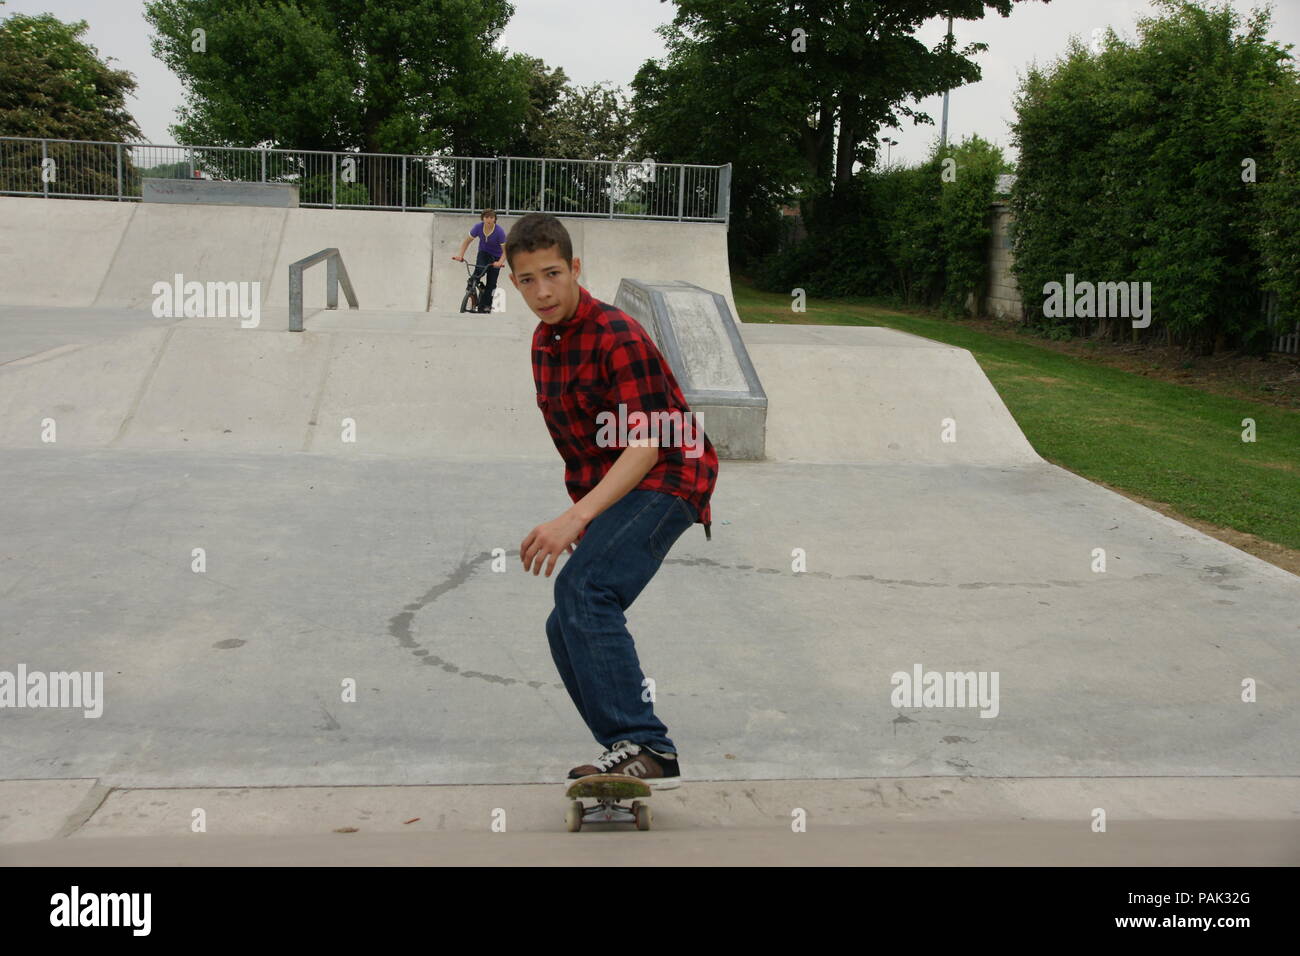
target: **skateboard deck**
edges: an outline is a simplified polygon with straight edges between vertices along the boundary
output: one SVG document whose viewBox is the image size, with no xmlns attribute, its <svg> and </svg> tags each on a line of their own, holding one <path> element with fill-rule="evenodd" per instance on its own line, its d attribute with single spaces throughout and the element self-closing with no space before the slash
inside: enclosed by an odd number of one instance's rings
<svg viewBox="0 0 1300 956">
<path fill-rule="evenodd" d="M 651 788 L 645 781 L 631 776 L 611 774 L 595 774 L 573 780 L 566 788 L 566 795 L 571 801 L 565 818 L 570 832 L 578 832 L 584 823 L 597 822 L 632 822 L 641 830 L 649 830 L 652 822 L 651 808 L 638 798 L 649 798 L 652 794 Z M 590 806 L 584 806 L 583 797 L 596 801 Z"/>
</svg>

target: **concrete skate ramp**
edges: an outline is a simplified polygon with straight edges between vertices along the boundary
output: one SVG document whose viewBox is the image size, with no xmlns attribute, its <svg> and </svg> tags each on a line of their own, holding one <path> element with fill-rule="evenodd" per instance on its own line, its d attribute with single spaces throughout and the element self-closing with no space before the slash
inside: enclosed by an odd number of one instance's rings
<svg viewBox="0 0 1300 956">
<path fill-rule="evenodd" d="M 0 304 L 81 307 L 92 306 L 111 267 L 134 208 L 133 204 L 87 201 L 0 197 Z"/>
<path fill-rule="evenodd" d="M 350 210 L 288 209 L 264 304 L 284 308 L 288 302 L 288 267 L 294 262 L 331 246 L 339 249 L 362 309 L 414 311 L 428 308 L 430 260 L 438 218 L 426 215 Z M 325 304 L 324 264 L 309 269 L 304 275 L 304 308 L 323 308 Z"/>
<path fill-rule="evenodd" d="M 837 327 L 740 324 L 739 328 L 751 359 L 769 399 L 766 451 L 770 460 L 784 461 L 943 464 L 1023 464 L 1041 461 L 970 352 L 894 330 L 875 327 Z"/>
<path fill-rule="evenodd" d="M 112 339 L 0 367 L 0 448 L 41 446 L 43 422 L 54 420 L 59 446 L 73 448 L 201 449 L 276 452 L 308 451 L 352 457 L 379 454 L 419 457 L 487 456 L 499 459 L 553 459 L 557 454 L 540 421 L 531 375 L 528 328 L 511 321 L 445 315 L 431 331 L 427 313 L 347 313 L 345 329 L 302 332 L 230 328 L 230 320 L 187 319 L 168 326 L 142 329 Z M 283 310 L 271 310 L 267 317 L 282 329 L 286 320 Z"/>
<path fill-rule="evenodd" d="M 455 214 L 186 205 L 0 197 L 0 305 L 149 308 L 154 300 L 153 284 L 182 274 L 187 282 L 261 282 L 262 307 L 288 307 L 287 271 L 290 263 L 328 247 L 339 248 L 363 310 L 457 311 L 466 281 L 465 267 L 450 258 L 479 217 Z M 582 267 L 582 282 L 595 296 L 611 302 L 624 275 L 687 280 L 724 293 L 732 309 L 725 225 L 622 220 L 563 219 Z M 324 270 L 312 269 L 304 276 L 304 303 L 307 308 L 324 307 Z M 498 284 L 522 308 L 506 274 Z M 500 218 L 507 231 L 519 216 Z"/>
<path fill-rule="evenodd" d="M 263 304 L 269 287 L 288 210 L 257 207 L 227 206 L 210 208 L 159 204 L 122 204 L 122 213 L 129 218 L 106 277 L 93 303 L 96 307 L 150 308 L 155 299 L 154 284 L 161 281 L 171 284 L 178 273 L 188 282 L 259 282 Z"/>
<path fill-rule="evenodd" d="M 737 314 L 731 288 L 725 226 L 721 224 L 566 219 L 565 223 L 575 237 L 575 254 L 581 254 L 585 286 L 604 301 L 613 302 L 621 279 L 631 277 L 651 281 L 681 280 L 723 294 L 733 315 Z"/>
<path fill-rule="evenodd" d="M 622 278 L 684 280 L 724 294 L 734 315 L 725 224 L 593 219 L 561 217 L 572 242 L 574 256 L 580 260 L 580 283 L 598 298 L 612 304 Z M 466 274 L 463 265 L 450 259 L 479 217 L 437 214 L 435 228 L 431 304 L 431 311 L 457 310 L 465 288 Z M 527 311 L 504 273 L 498 283 L 507 295 L 507 307 Z M 498 217 L 507 233 L 520 216 Z M 471 257 L 478 246 L 474 239 L 465 255 Z"/>
<path fill-rule="evenodd" d="M 419 310 L 427 305 L 432 219 L 413 214 L 373 213 L 351 210 L 276 209 L 247 206 L 200 207 L 180 205 L 132 204 L 121 209 L 130 218 L 105 280 L 93 304 L 102 307 L 148 307 L 153 300 L 152 284 L 182 274 L 187 282 L 260 282 L 262 305 L 288 306 L 288 265 L 327 247 L 339 247 L 363 308 Z M 317 268 L 304 275 L 304 306 L 318 309 L 325 304 L 324 268 Z"/>
<path fill-rule="evenodd" d="M 286 311 L 271 308 L 256 329 L 240 329 L 237 319 L 183 319 L 0 367 L 0 447 L 37 447 L 46 418 L 56 421 L 59 446 L 79 448 L 201 449 L 358 455 L 553 460 L 557 453 L 539 424 L 528 353 L 535 317 L 514 312 L 489 316 L 339 310 L 308 314 L 304 333 L 288 333 Z M 768 398 L 767 458 L 775 461 L 946 464 L 1020 464 L 1040 461 L 970 353 L 887 329 L 740 325 L 740 331 Z M 348 421 L 355 427 L 355 440 L 346 440 Z M 945 427 L 957 440 L 944 442 Z"/>
</svg>

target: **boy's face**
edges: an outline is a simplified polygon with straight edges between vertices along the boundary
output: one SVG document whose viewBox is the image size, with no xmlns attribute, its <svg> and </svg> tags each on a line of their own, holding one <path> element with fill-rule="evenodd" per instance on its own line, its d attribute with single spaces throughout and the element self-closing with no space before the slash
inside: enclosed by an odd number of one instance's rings
<svg viewBox="0 0 1300 956">
<path fill-rule="evenodd" d="M 572 271 L 560 254 L 558 245 L 529 252 L 516 252 L 513 258 L 511 281 L 534 313 L 543 323 L 556 324 L 572 316 L 576 310 L 580 295 L 579 277 L 581 265 L 579 257 L 572 258 Z"/>
<path fill-rule="evenodd" d="M 493 216 L 482 217 L 485 232 L 489 235 L 494 231 L 496 223 L 496 217 Z"/>
</svg>

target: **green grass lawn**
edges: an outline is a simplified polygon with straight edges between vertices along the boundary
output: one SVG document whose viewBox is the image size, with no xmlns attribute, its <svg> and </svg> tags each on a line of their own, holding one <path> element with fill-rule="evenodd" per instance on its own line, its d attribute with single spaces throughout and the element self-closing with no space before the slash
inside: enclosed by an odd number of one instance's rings
<svg viewBox="0 0 1300 956">
<path fill-rule="evenodd" d="M 1021 342 L 979 332 L 934 316 L 893 311 L 876 299 L 809 300 L 806 314 L 791 313 L 789 296 L 759 292 L 740 281 L 733 282 L 733 293 L 742 322 L 885 326 L 971 351 L 1032 445 L 1042 458 L 1084 476 L 1169 505 L 1185 516 L 1255 535 L 1293 549 L 1300 549 L 1300 413 L 1152 379 L 1057 353 L 1027 337 Z M 1242 441 L 1244 418 L 1255 420 L 1255 442 Z"/>
</svg>

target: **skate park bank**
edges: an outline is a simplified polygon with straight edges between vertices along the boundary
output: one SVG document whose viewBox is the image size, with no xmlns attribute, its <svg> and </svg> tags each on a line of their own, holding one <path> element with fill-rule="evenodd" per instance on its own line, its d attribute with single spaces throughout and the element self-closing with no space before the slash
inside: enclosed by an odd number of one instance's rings
<svg viewBox="0 0 1300 956">
<path fill-rule="evenodd" d="M 186 281 L 259 283 L 261 305 L 287 307 L 288 265 L 327 247 L 339 248 L 364 310 L 455 312 L 465 285 L 464 269 L 450 258 L 479 216 L 461 214 L 219 205 L 215 206 L 16 197 L 2 197 L 4 202 L 3 260 L 7 275 L 0 305 L 146 309 L 156 298 L 152 285 L 182 273 Z M 612 302 L 627 263 L 654 264 L 656 276 L 709 285 L 728 275 L 724 223 L 655 221 L 565 217 L 575 256 L 582 260 L 586 287 L 597 297 Z M 323 276 L 305 285 L 305 306 L 325 307 Z M 499 221 L 507 229 L 519 216 L 501 214 Z M 723 291 L 734 313 L 729 279 Z"/>
</svg>

